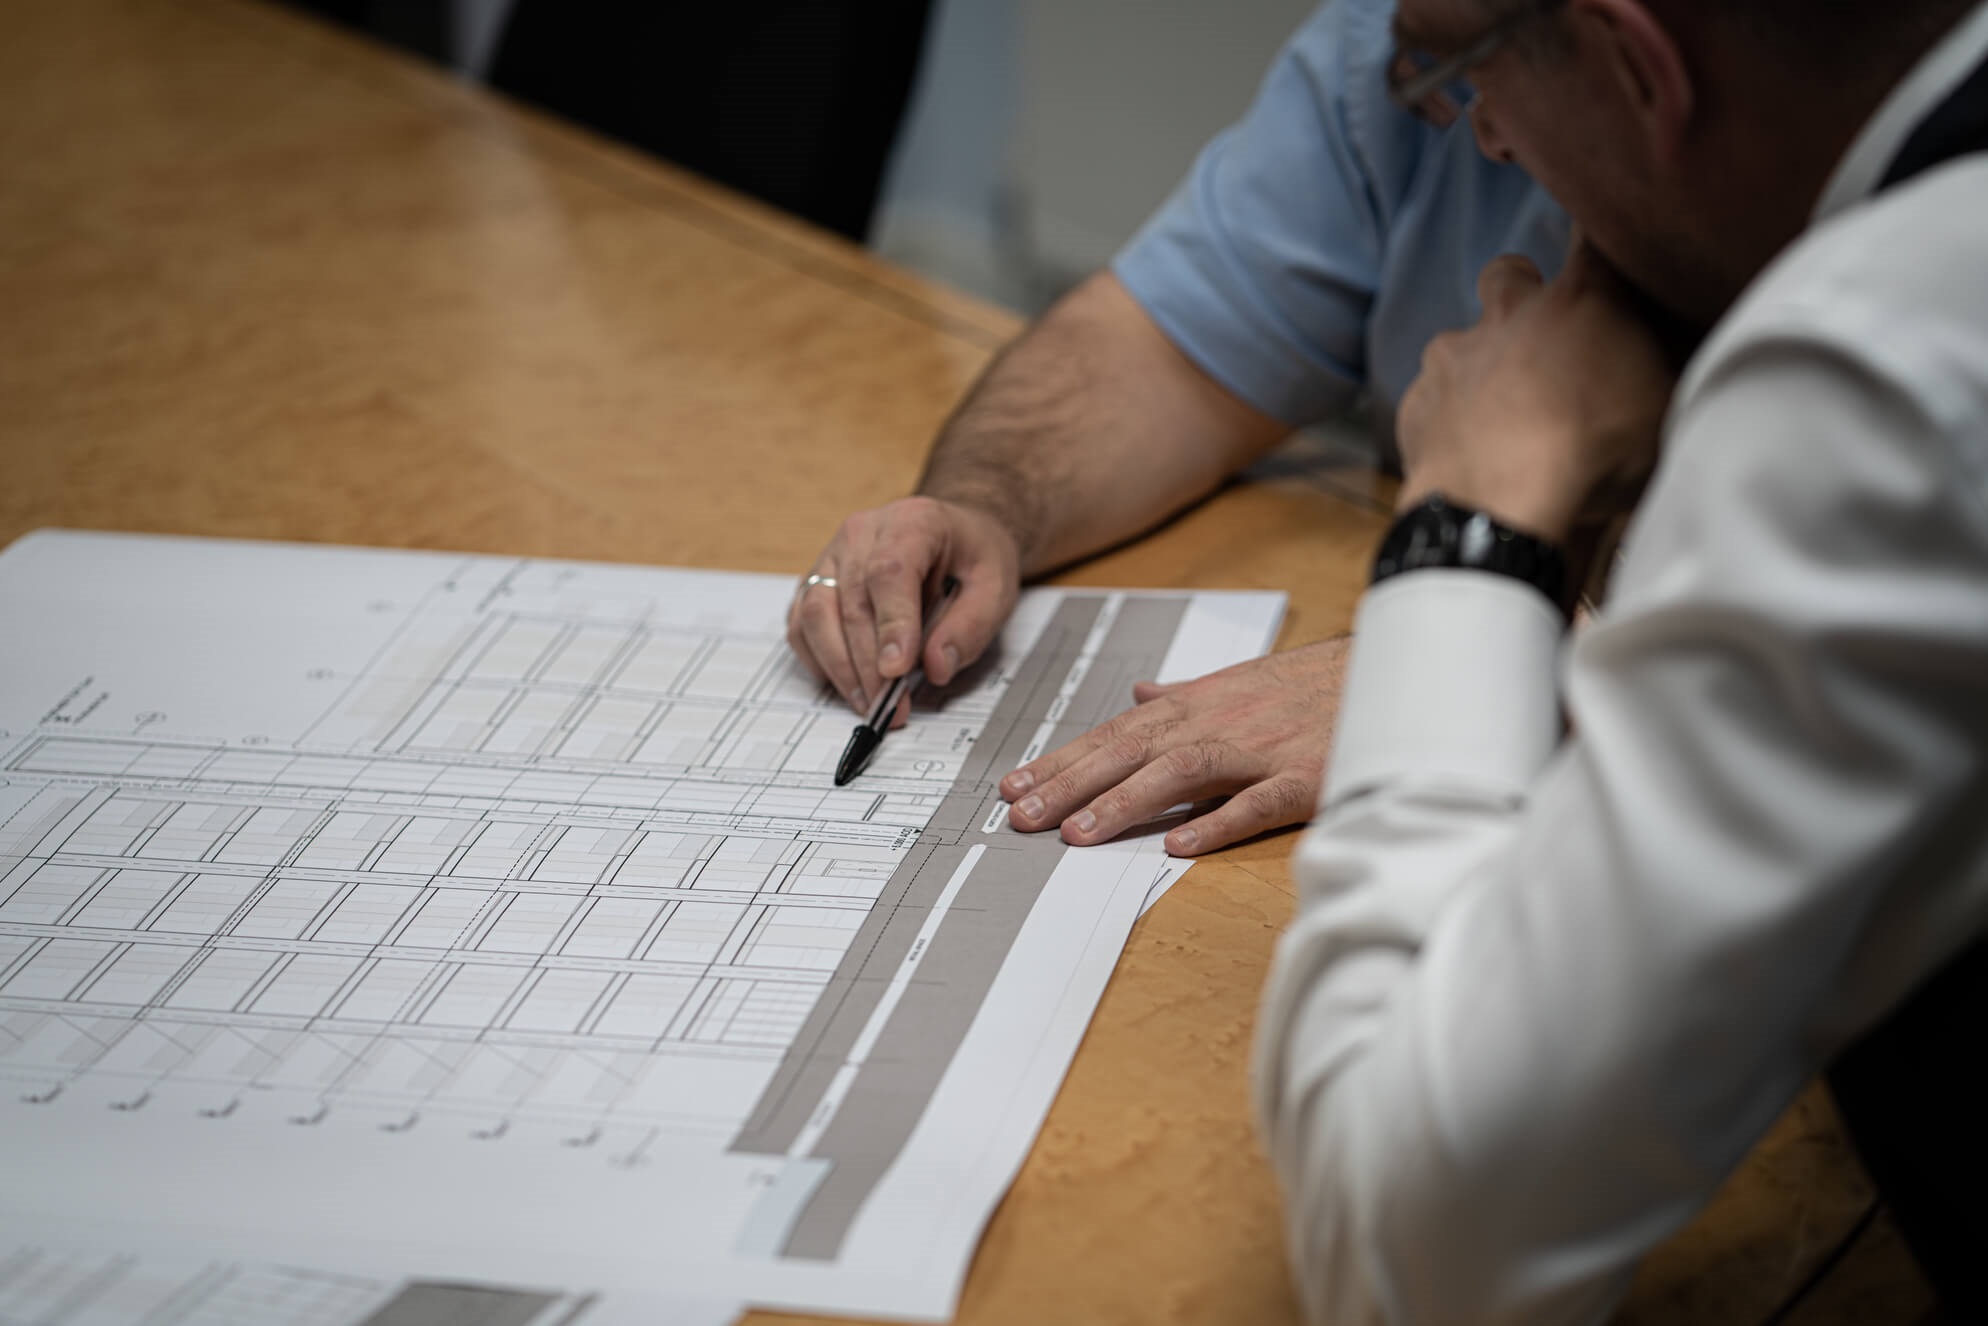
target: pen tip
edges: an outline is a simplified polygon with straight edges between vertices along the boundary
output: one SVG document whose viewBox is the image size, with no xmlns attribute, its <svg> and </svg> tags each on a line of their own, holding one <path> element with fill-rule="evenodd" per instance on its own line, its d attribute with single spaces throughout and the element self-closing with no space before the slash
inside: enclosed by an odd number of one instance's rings
<svg viewBox="0 0 1988 1326">
<path fill-rule="evenodd" d="M 860 772 L 881 741 L 881 733 L 864 724 L 857 726 L 848 742 L 835 770 L 834 785 L 838 787 L 845 785 Z"/>
</svg>

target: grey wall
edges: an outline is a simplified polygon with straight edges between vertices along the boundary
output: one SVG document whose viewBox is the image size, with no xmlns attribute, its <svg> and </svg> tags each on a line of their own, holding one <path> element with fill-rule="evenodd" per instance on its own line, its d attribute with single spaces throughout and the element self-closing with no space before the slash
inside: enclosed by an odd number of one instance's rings
<svg viewBox="0 0 1988 1326">
<path fill-rule="evenodd" d="M 1108 259 L 1185 172 L 1199 147 L 1242 113 L 1279 45 L 1314 7 L 1309 0 L 941 0 L 873 242 L 884 255 L 1030 313 Z"/>
</svg>

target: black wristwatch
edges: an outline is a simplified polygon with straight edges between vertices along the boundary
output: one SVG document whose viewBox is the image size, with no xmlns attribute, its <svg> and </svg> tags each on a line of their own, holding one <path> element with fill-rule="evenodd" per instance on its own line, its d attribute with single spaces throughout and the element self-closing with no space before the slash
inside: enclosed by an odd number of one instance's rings
<svg viewBox="0 0 1988 1326">
<path fill-rule="evenodd" d="M 1502 525 L 1487 514 L 1454 504 L 1436 493 L 1398 516 L 1382 543 L 1374 563 L 1370 584 L 1377 584 L 1403 572 L 1431 568 L 1455 568 L 1481 570 L 1511 577 L 1533 586 L 1564 612 L 1568 611 L 1566 556 L 1557 545 Z"/>
</svg>

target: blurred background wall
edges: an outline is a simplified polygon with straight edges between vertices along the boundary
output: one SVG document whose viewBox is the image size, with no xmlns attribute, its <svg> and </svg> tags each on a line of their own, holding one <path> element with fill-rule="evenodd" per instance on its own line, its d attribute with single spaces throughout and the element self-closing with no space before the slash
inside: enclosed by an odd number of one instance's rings
<svg viewBox="0 0 1988 1326">
<path fill-rule="evenodd" d="M 1105 262 L 1183 175 L 1201 144 L 1243 112 L 1277 48 L 1313 6 L 1312 0 L 931 0 L 916 68 L 866 238 L 884 257 L 1029 314 Z M 291 0 L 485 79 L 499 68 L 506 28 L 518 0 Z M 860 87 L 877 75 L 860 67 L 845 81 Z M 623 7 L 653 23 L 654 3 Z"/>
<path fill-rule="evenodd" d="M 1242 114 L 1277 48 L 1313 6 L 1311 0 L 939 0 L 872 243 L 887 257 L 1030 313 L 1107 260 L 1183 176 L 1202 143 Z"/>
</svg>

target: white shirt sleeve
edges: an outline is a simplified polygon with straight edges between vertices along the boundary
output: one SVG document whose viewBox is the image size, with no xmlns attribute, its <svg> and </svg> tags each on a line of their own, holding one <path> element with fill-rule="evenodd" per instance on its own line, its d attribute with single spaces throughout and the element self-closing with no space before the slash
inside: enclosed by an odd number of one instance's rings
<svg viewBox="0 0 1988 1326">
<path fill-rule="evenodd" d="M 1558 617 L 1533 590 L 1480 572 L 1414 572 L 1376 588 L 1363 604 L 1322 812 L 1298 848 L 1299 910 L 1278 949 L 1259 1026 L 1256 1092 L 1286 1197 L 1294 1272 L 1311 1316 L 1334 1324 L 1593 1322 L 1607 1316 L 1640 1254 L 1687 1220 L 1826 1058 L 1905 994 L 1988 917 L 1983 771 L 1988 742 L 1988 486 L 1961 453 L 1988 454 L 1978 399 L 1972 435 L 1937 384 L 1898 381 L 1813 342 L 1769 340 L 1728 360 L 1679 411 L 1605 618 L 1579 635 L 1557 693 Z"/>
</svg>

